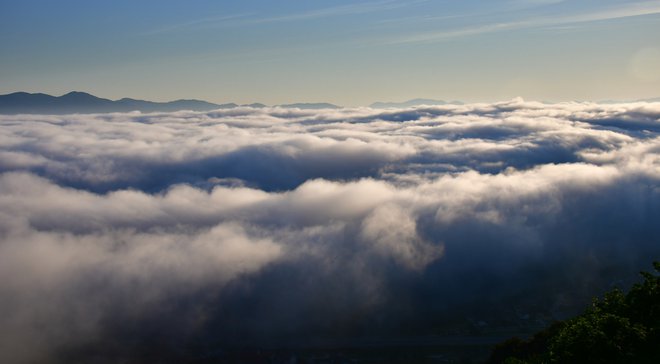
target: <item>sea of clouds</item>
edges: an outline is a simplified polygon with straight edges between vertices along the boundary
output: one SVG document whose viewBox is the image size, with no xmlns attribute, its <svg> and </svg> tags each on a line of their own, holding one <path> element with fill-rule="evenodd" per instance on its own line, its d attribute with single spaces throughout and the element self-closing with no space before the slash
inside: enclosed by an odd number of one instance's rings
<svg viewBox="0 0 660 364">
<path fill-rule="evenodd" d="M 534 310 L 552 315 L 583 305 L 590 296 L 630 278 L 660 258 L 660 103 L 599 104 L 589 103 L 546 104 L 515 99 L 509 102 L 377 110 L 368 108 L 321 110 L 235 108 L 210 112 L 140 113 L 77 115 L 0 115 L 0 362 L 20 363 L 152 356 L 167 349 L 170 357 L 195 346 L 264 342 L 278 338 L 437 333 L 455 320 L 487 320 L 510 311 Z"/>
</svg>

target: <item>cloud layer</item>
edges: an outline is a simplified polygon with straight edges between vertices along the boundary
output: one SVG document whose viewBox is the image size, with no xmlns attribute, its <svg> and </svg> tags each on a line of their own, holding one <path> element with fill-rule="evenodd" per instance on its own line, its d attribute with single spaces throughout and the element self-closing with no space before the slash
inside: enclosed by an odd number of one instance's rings
<svg viewBox="0 0 660 364">
<path fill-rule="evenodd" d="M 585 103 L 544 104 L 517 99 L 510 102 L 378 110 L 366 108 L 332 110 L 262 109 L 241 108 L 208 112 L 44 116 L 26 115 L 0 116 L 0 310 L 0 362 L 88 361 L 92 358 L 150 358 L 161 354 L 175 358 L 196 343 L 264 343 L 285 338 L 368 335 L 405 332 L 436 333 L 466 317 L 501 317 L 511 310 L 523 309 L 560 314 L 578 306 L 618 278 L 634 279 L 635 272 L 660 256 L 660 102 L 604 105 Z"/>
</svg>

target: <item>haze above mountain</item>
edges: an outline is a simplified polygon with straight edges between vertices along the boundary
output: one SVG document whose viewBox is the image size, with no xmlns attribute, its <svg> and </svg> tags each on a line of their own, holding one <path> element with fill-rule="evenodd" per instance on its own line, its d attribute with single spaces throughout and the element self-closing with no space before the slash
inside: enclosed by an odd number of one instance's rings
<svg viewBox="0 0 660 364">
<path fill-rule="evenodd" d="M 401 102 L 376 102 L 372 103 L 369 107 L 378 109 L 385 108 L 401 108 L 418 106 L 425 105 L 444 105 L 449 104 L 460 105 L 464 102 L 457 101 L 453 101 L 449 102 L 441 100 L 427 99 L 420 98 L 416 98 L 407 101 Z"/>
</svg>

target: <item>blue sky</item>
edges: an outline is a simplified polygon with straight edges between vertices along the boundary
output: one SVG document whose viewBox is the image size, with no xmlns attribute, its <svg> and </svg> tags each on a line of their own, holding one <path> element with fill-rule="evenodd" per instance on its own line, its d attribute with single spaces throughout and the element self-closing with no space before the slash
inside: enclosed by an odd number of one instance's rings
<svg viewBox="0 0 660 364">
<path fill-rule="evenodd" d="M 581 0 L 397 1 L 215 1 L 201 0 L 179 1 L 154 0 L 72 1 L 0 1 L 0 93 L 24 91 L 60 94 L 76 89 L 110 98 L 131 97 L 158 100 L 197 98 L 218 102 L 258 102 L 271 103 L 328 101 L 344 105 L 361 105 L 376 101 L 403 100 L 416 97 L 472 101 L 491 101 L 517 97 L 550 101 L 571 100 L 631 99 L 660 96 L 660 1 Z"/>
</svg>

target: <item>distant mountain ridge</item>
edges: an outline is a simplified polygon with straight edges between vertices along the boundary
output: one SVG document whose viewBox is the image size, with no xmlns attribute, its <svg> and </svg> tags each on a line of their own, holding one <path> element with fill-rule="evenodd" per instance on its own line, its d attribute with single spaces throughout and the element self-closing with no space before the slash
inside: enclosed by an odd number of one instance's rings
<svg viewBox="0 0 660 364">
<path fill-rule="evenodd" d="M 329 103 L 294 103 L 292 104 L 287 104 L 277 105 L 278 107 L 287 108 L 310 109 L 338 109 L 342 107 L 340 106 Z"/>
<path fill-rule="evenodd" d="M 125 98 L 118 100 L 103 99 L 84 92 L 74 91 L 58 97 L 40 93 L 34 93 L 18 92 L 0 96 L 0 114 L 17 114 L 21 113 L 36 114 L 99 113 L 139 111 L 148 112 L 189 110 L 198 111 L 206 111 L 215 109 L 236 107 L 236 104 L 216 104 L 198 100 L 179 100 L 168 102 L 157 102 Z"/>
<path fill-rule="evenodd" d="M 73 91 L 61 96 L 54 96 L 42 93 L 17 92 L 0 96 L 0 114 L 61 114 L 127 112 L 135 111 L 146 112 L 170 112 L 183 110 L 204 111 L 242 107 L 259 108 L 266 108 L 271 106 L 260 103 L 242 104 L 231 103 L 217 104 L 197 99 L 183 99 L 166 102 L 158 102 L 127 98 L 112 100 L 95 96 L 85 92 Z M 400 108 L 406 108 L 426 105 L 430 106 L 439 105 L 462 105 L 464 102 L 417 98 L 402 102 L 375 102 L 368 106 L 375 109 Z M 320 102 L 318 103 L 295 103 L 275 105 L 272 107 L 306 109 L 304 110 L 339 109 L 343 107 L 330 103 Z M 604 100 L 597 102 L 603 104 L 629 102 L 660 102 L 660 98 L 650 98 L 632 101 Z"/>
<path fill-rule="evenodd" d="M 239 107 L 263 108 L 269 105 L 258 103 L 242 105 L 234 103 L 217 104 L 195 99 L 184 99 L 167 102 L 157 102 L 128 98 L 113 100 L 102 98 L 81 91 L 73 91 L 61 96 L 56 96 L 40 93 L 17 92 L 0 96 L 0 114 L 60 114 L 93 113 L 128 112 L 134 111 L 147 112 L 168 112 L 184 110 L 201 111 L 207 111 L 219 109 L 227 109 Z M 277 105 L 277 107 L 307 109 L 338 109 L 342 107 L 329 103 L 296 103 Z"/>
</svg>

